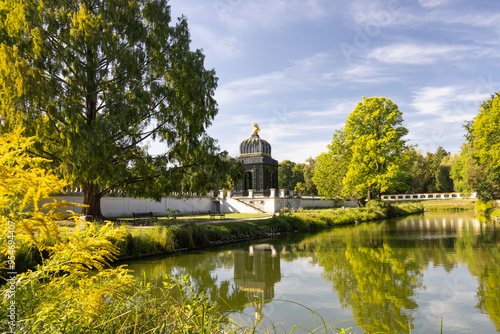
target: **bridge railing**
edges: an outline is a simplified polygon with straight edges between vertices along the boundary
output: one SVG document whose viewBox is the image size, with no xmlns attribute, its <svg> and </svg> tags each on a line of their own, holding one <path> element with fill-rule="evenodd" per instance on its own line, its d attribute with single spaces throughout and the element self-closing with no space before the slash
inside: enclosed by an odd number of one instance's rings
<svg viewBox="0 0 500 334">
<path fill-rule="evenodd" d="M 474 193 L 467 197 L 458 192 L 450 192 L 448 193 L 429 193 L 407 194 L 390 194 L 381 196 L 382 200 L 387 201 L 402 201 L 415 200 L 436 199 L 444 199 L 442 200 L 451 199 L 471 198 L 475 198 L 478 196 Z"/>
</svg>

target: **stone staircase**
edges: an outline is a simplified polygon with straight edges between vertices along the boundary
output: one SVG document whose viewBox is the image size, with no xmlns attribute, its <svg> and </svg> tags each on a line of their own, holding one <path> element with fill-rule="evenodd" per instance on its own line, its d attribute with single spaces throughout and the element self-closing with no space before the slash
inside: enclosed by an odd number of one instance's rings
<svg viewBox="0 0 500 334">
<path fill-rule="evenodd" d="M 232 197 L 230 198 L 225 198 L 225 201 L 228 206 L 234 207 L 237 211 L 241 212 L 262 213 L 267 213 L 264 209 L 264 207 L 259 207 L 258 202 L 259 204 L 259 199 L 251 198 L 240 198 Z"/>
</svg>

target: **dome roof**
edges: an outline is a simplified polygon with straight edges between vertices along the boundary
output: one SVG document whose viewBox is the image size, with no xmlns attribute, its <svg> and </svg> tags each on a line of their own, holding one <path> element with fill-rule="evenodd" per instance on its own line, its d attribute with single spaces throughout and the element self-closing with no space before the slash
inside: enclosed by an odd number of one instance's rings
<svg viewBox="0 0 500 334">
<path fill-rule="evenodd" d="M 255 156 L 260 155 L 267 156 L 271 157 L 271 145 L 265 140 L 260 138 L 258 134 L 254 133 L 250 138 L 243 141 L 240 145 L 240 156 Z"/>
</svg>

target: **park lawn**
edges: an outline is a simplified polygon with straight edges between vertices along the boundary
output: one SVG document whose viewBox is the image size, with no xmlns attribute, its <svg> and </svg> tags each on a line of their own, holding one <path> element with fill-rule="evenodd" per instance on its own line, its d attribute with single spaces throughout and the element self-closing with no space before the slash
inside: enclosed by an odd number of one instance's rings
<svg viewBox="0 0 500 334">
<path fill-rule="evenodd" d="M 270 214 L 260 213 L 225 213 L 225 219 L 247 219 L 266 218 L 270 218 L 271 216 Z M 207 221 L 211 221 L 209 214 L 189 215 L 180 215 L 175 218 L 181 222 L 187 221 L 189 222 L 191 221 L 198 222 Z M 220 220 L 220 218 L 217 214 L 215 220 Z"/>
<path fill-rule="evenodd" d="M 423 204 L 425 210 L 433 211 L 446 210 L 450 211 L 469 210 L 474 210 L 476 199 L 449 199 L 441 200 L 424 200 L 420 202 Z"/>
<path fill-rule="evenodd" d="M 152 225 L 172 225 L 193 222 L 197 223 L 201 222 L 214 221 L 214 219 L 210 219 L 209 213 L 205 214 L 196 214 L 178 215 L 170 217 L 168 216 L 157 216 L 158 223 Z M 254 219 L 269 218 L 273 217 L 269 214 L 261 213 L 225 213 L 225 220 L 244 219 Z M 114 221 L 118 225 L 133 227 L 133 217 L 111 217 L 106 220 Z M 72 228 L 75 227 L 75 221 L 71 219 L 60 221 L 57 223 L 62 227 L 68 227 Z M 220 218 L 217 214 L 215 220 L 219 220 L 224 221 L 224 218 Z"/>
</svg>

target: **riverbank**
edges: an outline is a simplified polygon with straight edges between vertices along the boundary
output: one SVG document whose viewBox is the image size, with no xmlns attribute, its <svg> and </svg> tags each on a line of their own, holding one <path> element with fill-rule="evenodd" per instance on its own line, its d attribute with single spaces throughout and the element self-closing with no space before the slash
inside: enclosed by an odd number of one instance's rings
<svg viewBox="0 0 500 334">
<path fill-rule="evenodd" d="M 184 224 L 137 229 L 130 229 L 126 239 L 115 244 L 120 248 L 119 261 L 124 261 L 182 251 L 231 243 L 277 236 L 288 233 L 299 232 L 328 228 L 340 225 L 354 224 L 377 220 L 410 215 L 424 212 L 424 207 L 419 203 L 390 203 L 373 201 L 363 208 L 342 208 L 311 210 L 299 210 L 294 212 L 282 211 L 280 214 L 267 219 L 231 221 L 191 222 Z"/>
<path fill-rule="evenodd" d="M 424 207 L 418 203 L 399 203 L 373 202 L 362 208 L 339 208 L 312 210 L 300 210 L 293 212 L 282 211 L 280 215 L 273 216 L 266 219 L 261 216 L 252 218 L 245 217 L 240 219 L 212 220 L 203 216 L 193 218 L 185 217 L 178 219 L 173 223 L 157 226 L 138 228 L 131 226 L 127 226 L 126 237 L 121 241 L 111 240 L 120 249 L 116 261 L 123 262 L 142 258 L 169 254 L 182 251 L 250 240 L 272 237 L 288 233 L 308 231 L 333 227 L 339 225 L 353 224 L 419 213 L 424 212 Z M 33 268 L 41 262 L 41 255 L 34 245 L 19 244 L 16 256 L 19 273 Z M 64 223 L 64 227 L 75 228 Z"/>
<path fill-rule="evenodd" d="M 500 201 L 493 201 L 487 202 L 477 201 L 475 209 L 478 215 L 478 217 L 481 221 L 490 222 L 495 224 L 500 223 Z"/>
</svg>

